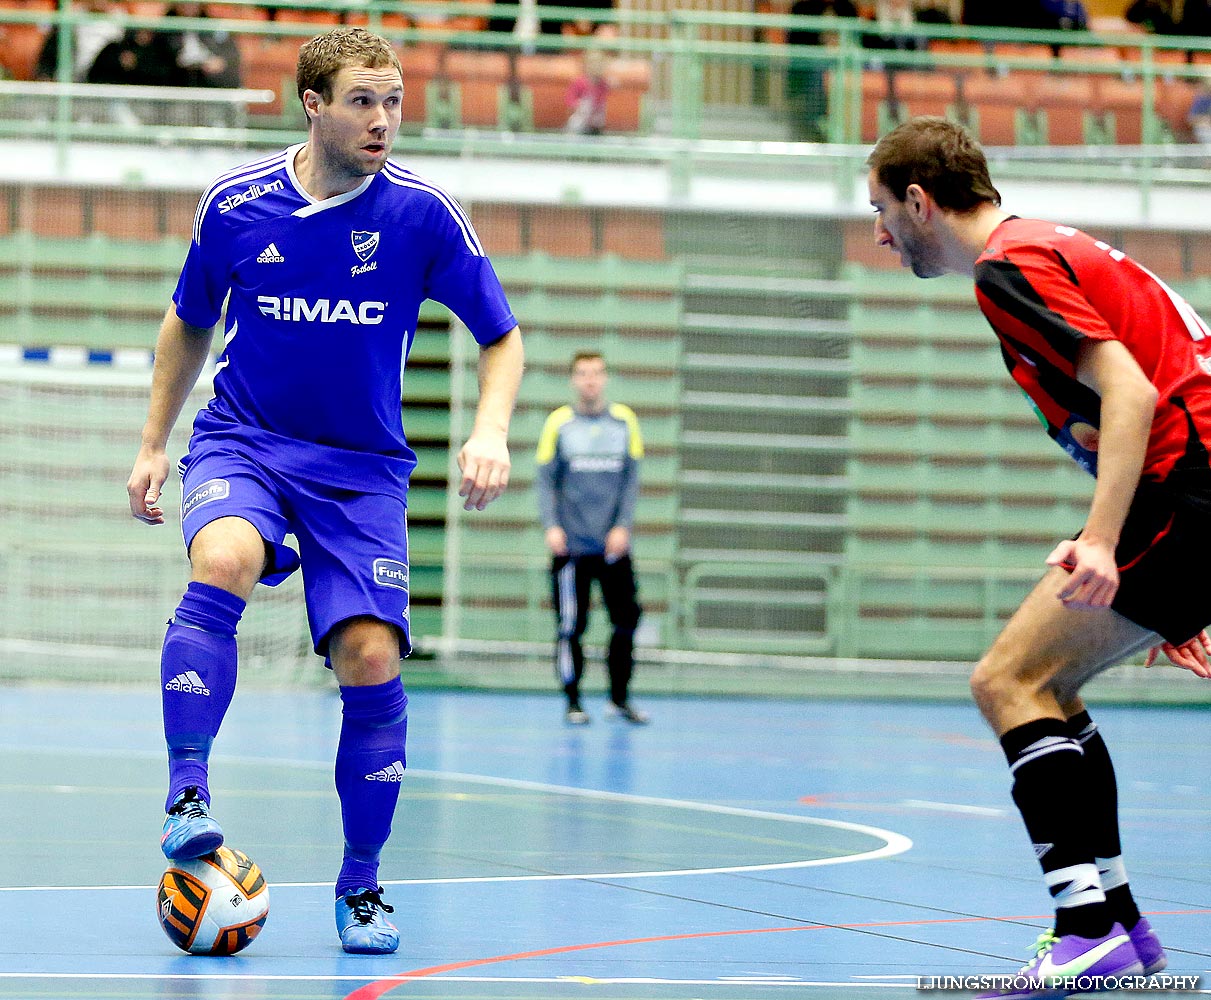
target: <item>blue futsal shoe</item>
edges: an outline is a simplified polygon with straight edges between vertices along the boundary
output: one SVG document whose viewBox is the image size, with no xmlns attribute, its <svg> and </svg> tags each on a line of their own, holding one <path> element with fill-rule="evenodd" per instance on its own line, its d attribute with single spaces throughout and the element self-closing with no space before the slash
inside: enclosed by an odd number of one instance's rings
<svg viewBox="0 0 1211 1000">
<path fill-rule="evenodd" d="M 382 886 L 336 897 L 335 905 L 336 924 L 345 952 L 357 954 L 387 954 L 395 952 L 399 945 L 399 933 L 397 928 L 385 918 L 384 913 L 393 913 L 393 908 L 381 900 Z"/>
<path fill-rule="evenodd" d="M 214 851 L 223 844 L 224 838 L 221 827 L 209 814 L 207 803 L 199 797 L 197 786 L 188 786 L 174 801 L 165 817 L 161 843 L 162 851 L 169 860 L 184 860 L 202 857 Z"/>
</svg>

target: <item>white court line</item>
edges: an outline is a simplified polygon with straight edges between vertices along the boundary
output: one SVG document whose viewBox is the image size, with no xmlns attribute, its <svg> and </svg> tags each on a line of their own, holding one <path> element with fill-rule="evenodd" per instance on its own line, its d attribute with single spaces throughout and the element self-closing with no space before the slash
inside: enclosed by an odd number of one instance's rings
<svg viewBox="0 0 1211 1000">
<path fill-rule="evenodd" d="M 445 975 L 423 976 L 389 976 L 392 982 L 501 984 L 602 985 L 682 985 L 727 987 L 746 986 L 763 986 L 849 988 L 904 988 L 905 983 L 801 980 L 792 978 L 728 979 L 679 979 L 648 977 L 584 977 L 578 976 L 506 977 Z M 224 981 L 264 982 L 269 981 L 298 982 L 348 982 L 363 983 L 374 981 L 373 977 L 344 975 L 172 974 L 138 973 L 26 973 L 0 972 L 0 979 L 59 980 Z"/>
<path fill-rule="evenodd" d="M 778 813 L 716 804 L 582 788 L 517 779 L 409 768 L 410 774 L 431 779 L 486 785 L 603 801 L 616 802 L 823 827 L 861 834 L 884 841 L 884 846 L 859 853 L 778 863 L 628 872 L 533 874 L 384 880 L 383 885 L 430 885 L 584 880 L 618 880 L 781 870 L 875 860 L 900 854 L 912 848 L 912 841 L 904 835 L 871 826 L 838 820 Z M 155 887 L 143 885 L 106 885 L 102 886 L 0 886 L 0 893 L 70 891 L 143 891 Z M 257 758 L 258 763 L 305 768 L 331 768 L 330 762 L 293 761 L 274 758 Z M 330 887 L 331 880 L 316 882 L 273 883 L 274 889 Z"/>
<path fill-rule="evenodd" d="M 901 806 L 925 810 L 994 817 L 1008 816 L 1008 811 L 1000 808 L 950 803 L 930 800 L 908 799 L 901 802 Z"/>
</svg>

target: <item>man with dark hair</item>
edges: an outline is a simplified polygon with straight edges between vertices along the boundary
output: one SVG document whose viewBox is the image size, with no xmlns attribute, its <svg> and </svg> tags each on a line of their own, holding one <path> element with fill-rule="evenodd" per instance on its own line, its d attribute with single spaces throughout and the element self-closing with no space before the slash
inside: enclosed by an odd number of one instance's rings
<svg viewBox="0 0 1211 1000">
<path fill-rule="evenodd" d="M 510 465 L 506 436 L 524 362 L 521 336 L 495 273 L 465 212 L 445 191 L 387 160 L 401 121 L 402 80 L 399 61 L 387 41 L 360 28 L 340 28 L 311 39 L 299 51 L 296 86 L 308 125 L 307 141 L 224 173 L 202 195 L 185 264 L 157 340 L 149 413 L 127 489 L 132 516 L 151 524 L 163 523 L 162 489 L 169 472 L 167 438 L 209 354 L 212 329 L 225 311 L 225 335 L 214 379 L 214 398 L 197 415 L 182 468 L 182 526 L 193 575 L 166 633 L 160 679 L 170 776 L 161 848 L 170 860 L 204 856 L 223 843 L 223 832 L 209 812 L 208 759 L 237 682 L 236 628 L 257 582 L 275 586 L 301 566 L 313 646 L 334 671 L 343 705 L 335 771 L 345 842 L 336 888 L 336 924 L 346 952 L 393 953 L 400 942 L 378 883 L 379 856 L 388 838 L 406 762 L 407 700 L 400 677 L 400 659 L 410 651 L 406 495 L 416 456 L 407 443 L 401 418 L 401 372 L 425 297 L 443 302 L 456 312 L 480 345 L 480 396 L 473 429 L 458 455 L 465 509 L 483 509 L 506 489 Z M 284 544 L 287 533 L 297 537 L 298 552 Z"/>
<path fill-rule="evenodd" d="M 1048 986 L 1041 993 L 1033 983 L 994 996 L 1025 997 L 1066 995 L 1065 978 L 1155 973 L 1166 966 L 1165 950 L 1133 900 L 1121 854 L 1114 770 L 1104 742 L 1079 694 L 1084 683 L 1107 668 L 1157 643 L 1175 664 L 1211 677 L 1204 626 L 1211 620 L 1211 598 L 1184 570 L 1211 557 L 1211 331 L 1189 305 L 1157 277 L 1119 251 L 1069 226 L 1016 217 L 1002 210 L 983 153 L 965 129 L 936 117 L 906 121 L 879 141 L 869 158 L 869 196 L 876 213 L 875 238 L 921 278 L 956 272 L 974 278 L 977 302 L 999 340 L 1006 365 L 1053 439 L 1096 480 L 1087 522 L 1078 536 L 1059 543 L 1046 559 L 1049 568 L 975 668 L 970 685 L 979 708 L 1002 744 L 1013 778 L 1013 793 L 1056 908 L 1055 927 L 1039 938 L 1036 958 L 1021 971 Z"/>
<path fill-rule="evenodd" d="M 562 406 L 548 416 L 537 448 L 537 490 L 540 515 L 552 561 L 553 600 L 557 618 L 556 673 L 567 700 L 566 721 L 573 726 L 590 722 L 579 697 L 584 664 L 581 638 L 587 626 L 591 584 L 597 579 L 612 628 L 607 657 L 610 685 L 610 712 L 633 725 L 648 723 L 648 715 L 630 704 L 628 691 L 633 671 L 633 637 L 641 615 L 631 556 L 631 528 L 639 486 L 639 466 L 644 453 L 637 417 L 629 407 L 606 401 L 607 370 L 603 356 L 586 350 L 575 355 L 571 364 L 571 380 L 576 399 L 574 406 Z"/>
</svg>

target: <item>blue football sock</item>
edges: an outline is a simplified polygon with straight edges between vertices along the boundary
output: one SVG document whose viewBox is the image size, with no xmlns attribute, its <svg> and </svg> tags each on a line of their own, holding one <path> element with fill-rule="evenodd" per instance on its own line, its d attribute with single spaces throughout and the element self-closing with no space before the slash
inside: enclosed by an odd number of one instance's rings
<svg viewBox="0 0 1211 1000">
<path fill-rule="evenodd" d="M 169 761 L 169 788 L 165 811 L 187 786 L 197 786 L 200 797 L 209 803 L 208 762 L 211 746 L 230 704 L 235 689 L 237 670 L 236 628 L 247 602 L 223 589 L 191 581 L 170 623 L 164 641 L 161 662 L 163 721 Z"/>
<path fill-rule="evenodd" d="M 341 686 L 343 720 L 336 758 L 335 779 L 341 806 L 345 842 L 342 866 L 336 885 L 337 897 L 365 888 L 376 888 L 380 853 L 388 838 L 406 763 L 407 697 L 399 677 L 382 684 L 358 687 Z"/>
</svg>

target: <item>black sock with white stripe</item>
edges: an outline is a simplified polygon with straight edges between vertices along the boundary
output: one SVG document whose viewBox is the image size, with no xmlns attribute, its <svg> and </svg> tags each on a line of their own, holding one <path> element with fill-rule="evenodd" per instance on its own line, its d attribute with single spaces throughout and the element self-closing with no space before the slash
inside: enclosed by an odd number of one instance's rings
<svg viewBox="0 0 1211 1000">
<path fill-rule="evenodd" d="M 1090 787 L 1081 745 L 1071 737 L 1067 722 L 1044 717 L 1011 729 L 1000 738 L 1014 781 L 1012 791 L 1056 906 L 1056 935 L 1075 934 L 1084 937 L 1099 937 L 1108 933 L 1113 923 L 1101 884 L 1087 818 L 1090 795 L 1098 792 Z"/>
<path fill-rule="evenodd" d="M 1128 884 L 1127 875 L 1121 856 L 1117 788 L 1114 769 L 1106 744 L 1087 711 L 1082 711 L 1068 719 L 1069 734 L 1082 746 L 1091 793 L 1089 816 L 1091 824 L 1095 857 L 1103 890 L 1114 919 L 1129 930 L 1139 921 L 1140 914 Z"/>
</svg>

